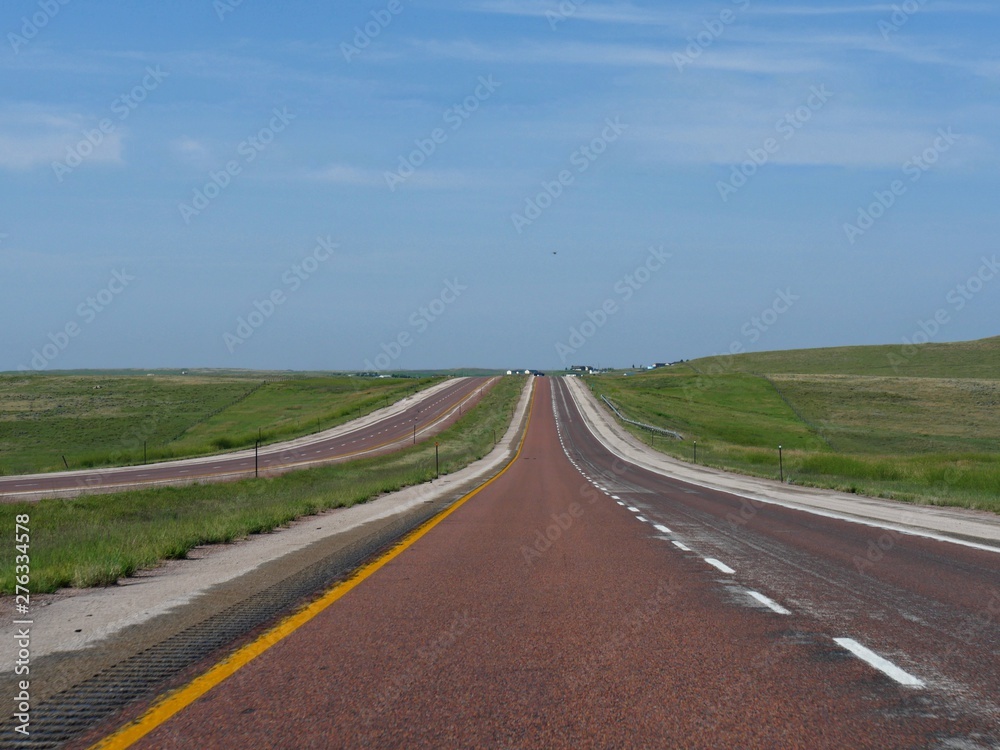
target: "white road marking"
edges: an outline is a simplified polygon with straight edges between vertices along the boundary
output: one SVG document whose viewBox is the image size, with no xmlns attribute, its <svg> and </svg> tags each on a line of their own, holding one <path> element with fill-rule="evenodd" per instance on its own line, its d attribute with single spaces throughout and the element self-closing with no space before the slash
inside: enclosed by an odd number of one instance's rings
<svg viewBox="0 0 1000 750">
<path fill-rule="evenodd" d="M 623 507 L 625 507 L 625 503 L 624 502 L 618 501 L 617 504 Z"/>
<path fill-rule="evenodd" d="M 650 521 L 644 517 L 640 515 L 635 517 L 641 522 L 647 523 Z"/>
<path fill-rule="evenodd" d="M 691 549 L 682 543 L 678 541 L 673 541 L 672 543 L 677 547 L 682 550 L 685 551 L 691 551 Z"/>
<path fill-rule="evenodd" d="M 616 500 L 620 500 L 620 497 L 616 495 L 611 495 L 611 498 Z"/>
<path fill-rule="evenodd" d="M 864 518 L 834 511 L 823 510 L 814 506 L 776 499 L 752 491 L 714 486 L 708 483 L 708 479 L 697 480 L 688 477 L 684 481 L 709 490 L 729 494 L 759 503 L 778 506 L 823 517 L 890 531 L 905 535 L 914 536 L 963 546 L 993 553 L 1000 553 L 1000 543 L 979 543 L 913 527 L 907 527 L 886 521 Z M 599 434 L 591 424 L 586 424 L 589 432 L 610 450 L 605 438 Z M 622 455 L 616 448 L 613 453 L 623 460 L 634 462 L 634 459 Z M 671 478 L 661 469 L 648 469 L 664 477 Z"/>
<path fill-rule="evenodd" d="M 667 534 L 672 533 L 670 529 L 662 525 L 656 524 L 655 528 L 662 533 Z"/>
<path fill-rule="evenodd" d="M 750 590 L 748 592 L 750 596 L 770 609 L 778 614 L 785 615 L 789 615 L 792 613 L 768 597 L 758 592 Z"/>
<path fill-rule="evenodd" d="M 632 512 L 636 513 L 640 513 L 641 512 L 638 508 L 630 506 L 627 506 L 627 509 Z"/>
<path fill-rule="evenodd" d="M 881 657 L 852 639 L 848 638 L 833 638 L 836 643 L 867 663 L 871 666 L 885 674 L 902 685 L 913 687 L 924 687 L 925 683 L 918 678 L 911 675 L 885 659 Z"/>
<path fill-rule="evenodd" d="M 715 558 L 704 558 L 704 561 L 709 564 L 716 568 L 722 572 L 728 574 L 732 574 L 736 571 Z"/>
</svg>

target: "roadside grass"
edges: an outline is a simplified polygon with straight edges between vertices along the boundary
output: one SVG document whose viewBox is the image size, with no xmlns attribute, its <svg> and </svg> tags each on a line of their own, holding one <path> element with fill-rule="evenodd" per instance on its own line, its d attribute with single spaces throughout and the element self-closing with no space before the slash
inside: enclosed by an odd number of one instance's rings
<svg viewBox="0 0 1000 750">
<path fill-rule="evenodd" d="M 331 508 L 350 506 L 405 487 L 428 481 L 434 477 L 434 440 L 440 444 L 441 473 L 452 473 L 487 454 L 493 447 L 494 430 L 498 437 L 505 432 L 525 382 L 523 378 L 502 378 L 475 407 L 466 412 L 456 423 L 433 439 L 390 455 L 294 472 L 272 478 L 250 479 L 229 483 L 160 488 L 0 506 L 1 527 L 13 530 L 15 515 L 29 514 L 31 532 L 31 593 L 49 593 L 66 586 L 81 587 L 111 585 L 118 579 L 170 559 L 182 559 L 194 547 L 205 544 L 226 543 L 282 526 L 297 518 Z M 0 565 L 0 593 L 9 594 L 14 590 L 13 555 L 4 555 Z"/>
<path fill-rule="evenodd" d="M 917 503 L 959 506 L 1000 512 L 1000 424 L 995 416 L 1000 402 L 1000 381 L 950 375 L 980 372 L 969 359 L 969 351 L 990 350 L 999 339 L 989 339 L 982 348 L 975 343 L 948 345 L 933 355 L 933 369 L 945 377 L 784 373 L 751 376 L 742 357 L 757 358 L 752 366 L 759 366 L 762 354 L 730 357 L 727 372 L 711 375 L 710 365 L 721 357 L 626 377 L 599 376 L 585 378 L 595 395 L 606 395 L 631 419 L 680 432 L 686 440 L 678 441 L 656 436 L 652 438 L 655 448 L 682 460 L 693 461 L 696 441 L 698 463 L 750 475 L 779 478 L 778 444 L 782 446 L 784 477 L 794 483 Z M 779 353 L 785 363 L 810 371 L 830 363 L 824 353 L 816 363 L 800 352 Z M 864 362 L 871 353 L 839 350 L 840 362 Z M 946 353 L 949 346 L 955 346 L 955 367 L 949 369 Z M 649 432 L 626 426 L 635 435 L 649 444 Z"/>
<path fill-rule="evenodd" d="M 585 381 L 598 396 L 605 395 L 632 419 L 651 425 L 675 430 L 691 440 L 711 439 L 736 446 L 751 447 L 783 444 L 795 448 L 826 449 L 823 439 L 806 425 L 766 379 L 746 374 L 702 377 L 688 370 L 679 368 L 667 371 L 651 372 L 629 377 L 587 376 Z"/>
<path fill-rule="evenodd" d="M 154 377 L 106 374 L 34 374 L 0 375 L 0 474 L 23 474 L 64 469 L 63 456 L 71 469 L 142 463 L 144 444 L 148 461 L 208 454 L 253 445 L 260 427 L 265 442 L 286 439 L 336 425 L 386 404 L 437 381 L 429 379 L 378 379 L 343 377 L 292 378 L 279 380 L 225 375 L 158 375 Z"/>
<path fill-rule="evenodd" d="M 1000 380 L 852 376 L 834 375 L 774 375 L 770 378 L 774 385 L 804 419 L 814 425 L 836 450 L 849 453 L 913 454 L 926 453 L 990 453 L 1000 448 L 1000 421 L 996 418 L 1000 405 Z"/>
</svg>

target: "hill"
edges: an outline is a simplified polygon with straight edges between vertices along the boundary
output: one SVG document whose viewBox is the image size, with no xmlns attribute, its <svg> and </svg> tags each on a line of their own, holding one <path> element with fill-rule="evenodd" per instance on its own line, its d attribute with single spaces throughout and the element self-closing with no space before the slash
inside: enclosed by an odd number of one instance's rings
<svg viewBox="0 0 1000 750">
<path fill-rule="evenodd" d="M 855 346 L 766 352 L 704 358 L 687 363 L 694 369 L 703 373 L 745 372 L 749 373 L 776 374 L 874 375 L 916 377 L 1000 379 L 1000 336 L 966 342 L 913 345 Z"/>
</svg>

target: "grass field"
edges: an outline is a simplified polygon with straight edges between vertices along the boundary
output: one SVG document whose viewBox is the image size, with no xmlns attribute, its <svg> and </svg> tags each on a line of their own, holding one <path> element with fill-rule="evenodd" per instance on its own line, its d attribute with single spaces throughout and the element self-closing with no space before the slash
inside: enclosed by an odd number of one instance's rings
<svg viewBox="0 0 1000 750">
<path fill-rule="evenodd" d="M 705 358 L 689 363 L 702 373 L 716 375 L 737 372 L 768 374 L 825 374 L 952 378 L 1000 379 L 1000 336 L 975 341 L 915 346 L 897 345 L 843 347 L 767 352 Z"/>
<path fill-rule="evenodd" d="M 432 383 L 434 379 L 357 378 L 351 377 L 299 377 L 225 374 L 225 375 L 66 374 L 0 375 L 0 474 L 17 474 L 77 468 L 141 463 L 145 444 L 148 461 L 206 454 L 254 444 L 260 428 L 264 442 L 286 439 L 336 425 L 390 403 Z"/>
<path fill-rule="evenodd" d="M 162 560 L 183 558 L 190 549 L 203 544 L 224 543 L 274 529 L 294 519 L 326 509 L 362 503 L 382 494 L 434 478 L 434 444 L 428 441 L 391 455 L 290 473 L 274 478 L 248 479 L 239 482 L 141 490 L 131 492 L 0 506 L 2 528 L 13 529 L 16 514 L 30 514 L 31 535 L 31 592 L 44 594 L 65 586 L 87 587 L 113 584 L 118 578 L 156 565 Z M 452 473 L 492 450 L 494 429 L 499 436 L 505 431 L 524 384 L 524 378 L 503 378 L 476 407 L 466 412 L 457 423 L 434 439 L 440 443 L 441 473 Z M 13 593 L 13 555 L 0 558 L 0 593 Z"/>
<path fill-rule="evenodd" d="M 796 483 L 915 502 L 965 506 L 1000 511 L 1000 337 L 981 341 L 915 347 L 896 367 L 900 375 L 884 372 L 890 354 L 903 355 L 898 347 L 863 347 L 777 352 L 710 358 L 626 377 L 607 375 L 586 379 L 595 394 L 606 395 L 631 419 L 681 432 L 685 441 L 654 438 L 656 448 L 686 460 L 693 460 L 696 441 L 699 463 L 758 476 L 779 476 L 777 445 L 782 445 L 785 477 Z M 650 435 L 630 427 L 647 442 Z"/>
</svg>

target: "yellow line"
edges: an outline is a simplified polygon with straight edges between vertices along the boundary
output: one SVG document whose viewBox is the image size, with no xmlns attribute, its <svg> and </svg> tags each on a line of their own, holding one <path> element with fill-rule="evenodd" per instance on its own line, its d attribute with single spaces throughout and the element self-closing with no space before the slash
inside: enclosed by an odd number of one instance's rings
<svg viewBox="0 0 1000 750">
<path fill-rule="evenodd" d="M 138 718 L 92 746 L 89 750 L 117 750 L 129 747 L 273 646 L 294 632 L 363 582 L 410 547 L 466 502 L 498 479 L 515 464 L 521 453 L 529 427 L 534 397 L 533 382 L 532 392 L 527 409 L 527 421 L 516 452 L 511 461 L 493 477 L 411 532 L 382 556 L 358 569 L 352 577 L 334 586 L 319 599 L 281 621 L 273 628 L 238 650 L 183 687 L 163 697 Z"/>
</svg>

